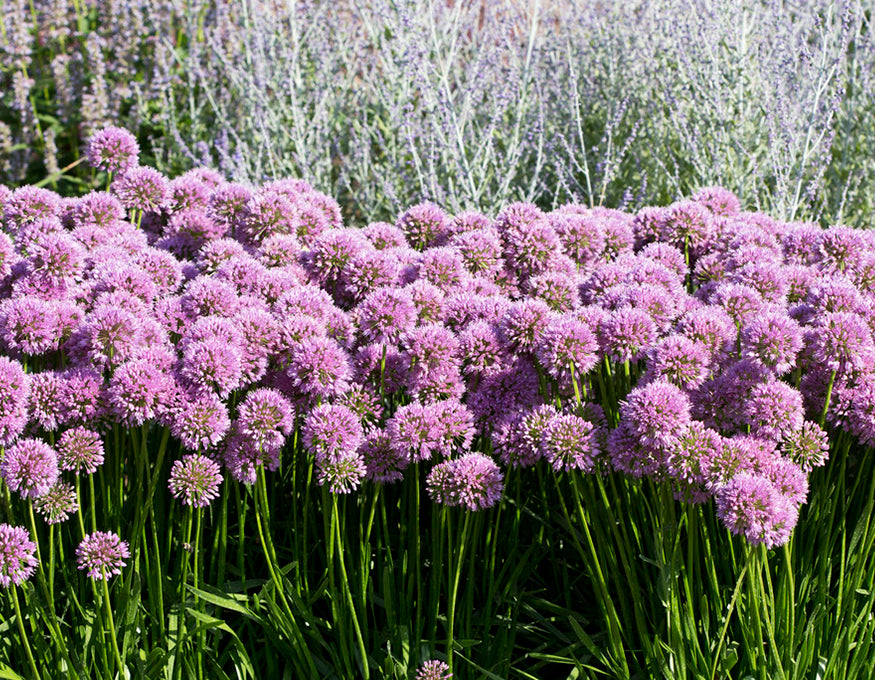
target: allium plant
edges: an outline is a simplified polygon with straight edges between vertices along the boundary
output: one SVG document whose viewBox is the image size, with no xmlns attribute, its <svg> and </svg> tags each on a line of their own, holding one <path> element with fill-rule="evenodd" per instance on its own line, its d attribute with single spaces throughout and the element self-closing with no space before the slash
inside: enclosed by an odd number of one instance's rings
<svg viewBox="0 0 875 680">
<path fill-rule="evenodd" d="M 509 203 L 493 220 L 481 213 L 451 214 L 429 203 L 400 212 L 396 222 L 356 231 L 341 224 L 338 206 L 299 179 L 241 188 L 203 169 L 172 180 L 139 165 L 117 172 L 110 189 L 67 202 L 49 190 L 18 189 L 3 198 L 11 264 L 0 286 L 0 428 L 3 520 L 25 518 L 47 564 L 24 597 L 44 608 L 52 672 L 81 667 L 80 676 L 111 674 L 143 658 L 237 667 L 243 656 L 213 657 L 210 635 L 229 642 L 229 630 L 202 627 L 221 608 L 306 678 L 331 667 L 344 676 L 383 666 L 386 646 L 421 650 L 404 661 L 410 671 L 425 653 L 444 652 L 455 675 L 467 675 L 455 641 L 481 637 L 476 664 L 500 675 L 548 672 L 531 660 L 515 661 L 498 629 L 535 608 L 518 610 L 514 594 L 535 586 L 575 621 L 565 633 L 520 627 L 526 645 L 583 630 L 604 640 L 604 654 L 586 661 L 617 676 L 679 664 L 667 649 L 704 677 L 716 675 L 708 660 L 691 658 L 685 611 L 723 633 L 712 646 L 719 667 L 740 644 L 761 668 L 803 643 L 759 584 L 767 569 L 782 603 L 797 591 L 787 569 L 806 569 L 804 557 L 830 572 L 801 541 L 813 538 L 856 579 L 849 594 L 825 583 L 822 606 L 857 609 L 869 559 L 852 563 L 827 533 L 867 515 L 867 448 L 875 438 L 871 291 L 861 273 L 875 241 L 838 230 L 823 241 L 801 227 L 741 209 L 713 186 L 697 198 L 633 214 L 576 204 L 549 211 L 528 202 Z M 666 619 L 624 610 L 623 596 L 645 603 L 654 578 L 677 605 Z M 137 202 L 119 187 L 137 174 L 156 179 L 160 202 Z M 85 637 L 78 612 L 98 598 L 103 638 Z M 857 640 L 866 632 L 837 622 L 828 630 Z M 595 602 L 595 617 L 583 622 L 569 607 Z M 66 564 L 72 555 L 96 582 L 78 578 Z M 861 546 L 873 545 L 875 532 L 857 523 Z M 717 610 L 688 594 L 702 591 L 721 606 Z M 26 651 L 10 651 L 10 659 L 24 664 Z M 127 606 L 121 629 L 112 617 Z M 741 624 L 759 615 L 760 630 Z M 113 594 L 104 578 L 120 576 Z M 251 653 L 241 639 L 233 654 Z"/>
</svg>

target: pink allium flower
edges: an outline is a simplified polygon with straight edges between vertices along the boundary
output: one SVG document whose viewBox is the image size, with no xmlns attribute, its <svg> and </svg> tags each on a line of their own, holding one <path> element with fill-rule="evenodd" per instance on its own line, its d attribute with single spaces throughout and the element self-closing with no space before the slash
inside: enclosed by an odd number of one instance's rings
<svg viewBox="0 0 875 680">
<path fill-rule="evenodd" d="M 596 261 L 601 255 L 605 249 L 605 237 L 602 220 L 590 214 L 577 214 L 559 211 L 551 213 L 548 217 L 549 222 L 557 234 L 563 247 L 565 253 L 581 266 L 586 266 Z"/>
<path fill-rule="evenodd" d="M 437 660 L 430 660 L 423 663 L 417 670 L 415 680 L 449 680 L 453 675 L 450 671 L 449 666 L 444 662 Z"/>
<path fill-rule="evenodd" d="M 174 213 L 194 210 L 204 212 L 208 210 L 210 196 L 214 188 L 190 171 L 170 181 L 168 207 Z"/>
<path fill-rule="evenodd" d="M 397 455 L 412 462 L 416 462 L 430 459 L 441 447 L 440 434 L 437 426 L 434 407 L 417 402 L 412 402 L 397 409 L 394 415 L 388 422 L 386 428 L 393 448 Z"/>
<path fill-rule="evenodd" d="M 366 469 L 365 477 L 376 483 L 386 484 L 400 481 L 403 477 L 403 471 L 409 466 L 409 458 L 398 453 L 391 444 L 391 440 L 388 433 L 380 428 L 369 431 L 358 451 L 364 461 Z"/>
<path fill-rule="evenodd" d="M 358 488 L 367 471 L 366 463 L 360 454 L 356 452 L 350 453 L 346 452 L 316 461 L 316 473 L 317 483 L 321 486 L 327 486 L 330 493 L 337 494 L 347 494 Z"/>
<path fill-rule="evenodd" d="M 171 493 L 174 497 L 181 500 L 184 505 L 189 505 L 195 508 L 202 508 L 208 506 L 217 497 L 222 479 L 220 467 L 216 462 L 205 456 L 197 454 L 189 454 L 174 462 L 170 472 L 168 485 Z"/>
<path fill-rule="evenodd" d="M 570 414 L 557 414 L 548 421 L 541 435 L 541 447 L 544 459 L 548 460 L 555 471 L 579 470 L 583 472 L 591 472 L 600 453 L 594 434 L 593 424 L 578 416 Z"/>
<path fill-rule="evenodd" d="M 37 498 L 50 490 L 58 480 L 59 471 L 57 455 L 54 449 L 43 441 L 33 438 L 21 439 L 7 449 L 0 464 L 0 474 L 11 490 L 18 492 L 24 498 Z"/>
<path fill-rule="evenodd" d="M 535 355 L 540 363 L 553 378 L 570 384 L 572 365 L 578 384 L 587 373 L 594 368 L 598 361 L 598 343 L 595 336 L 587 325 L 572 315 L 562 315 L 549 320 L 535 347 Z"/>
<path fill-rule="evenodd" d="M 241 352 L 237 347 L 218 338 L 209 338 L 186 343 L 179 374 L 184 383 L 194 390 L 214 390 L 223 400 L 242 385 L 243 372 Z"/>
<path fill-rule="evenodd" d="M 59 424 L 63 419 L 64 401 L 64 381 L 56 371 L 45 371 L 31 376 L 30 381 L 30 393 L 29 408 L 31 420 L 35 422 L 46 432 L 52 432 L 58 428 Z"/>
<path fill-rule="evenodd" d="M 174 379 L 161 367 L 145 359 L 126 361 L 115 370 L 109 384 L 107 395 L 109 405 L 115 417 L 129 427 L 140 426 L 159 417 L 169 405 L 174 389 Z"/>
<path fill-rule="evenodd" d="M 20 585 L 31 577 L 39 563 L 36 557 L 37 544 L 31 539 L 27 530 L 22 527 L 15 527 L 4 523 L 0 525 L 0 587 L 4 588 Z"/>
<path fill-rule="evenodd" d="M 329 338 L 316 336 L 301 341 L 293 348 L 285 371 L 298 391 L 315 399 L 340 395 L 348 389 L 351 373 L 348 355 L 338 343 Z"/>
<path fill-rule="evenodd" d="M 716 215 L 727 216 L 731 216 L 738 213 L 741 209 L 741 205 L 738 197 L 729 190 L 719 187 L 704 187 L 696 192 L 692 197 L 693 200 L 703 205 Z"/>
<path fill-rule="evenodd" d="M 556 232 L 546 219 L 540 219 L 536 221 L 509 228 L 502 234 L 504 249 L 504 254 L 508 267 L 524 279 L 542 273 L 550 268 L 556 259 L 562 252 L 562 244 Z"/>
<path fill-rule="evenodd" d="M 444 313 L 445 293 L 429 282 L 422 280 L 417 280 L 407 288 L 409 292 L 419 319 L 421 324 L 442 322 Z"/>
<path fill-rule="evenodd" d="M 88 163 L 94 168 L 112 173 L 123 172 L 137 165 L 139 156 L 139 146 L 134 135 L 125 129 L 113 126 L 107 126 L 92 135 L 88 140 L 85 153 Z"/>
<path fill-rule="evenodd" d="M 493 460 L 481 453 L 472 452 L 455 459 L 445 461 L 433 467 L 427 477 L 426 482 L 429 493 L 433 500 L 438 503 L 451 506 L 463 506 L 472 511 L 482 510 L 493 506 L 500 499 L 504 483 L 503 474 Z"/>
<path fill-rule="evenodd" d="M 56 446 L 58 463 L 61 470 L 71 471 L 77 474 L 84 472 L 92 475 L 104 461 L 104 449 L 102 441 L 98 433 L 81 426 L 77 426 L 66 431 L 61 435 Z"/>
<path fill-rule="evenodd" d="M 499 334 L 503 342 L 524 351 L 533 351 L 537 345 L 545 327 L 551 318 L 552 313 L 548 305 L 541 300 L 533 299 L 527 299 L 522 301 L 513 303 L 504 314 L 499 325 Z"/>
<path fill-rule="evenodd" d="M 381 342 L 397 342 L 400 337 L 414 326 L 417 318 L 415 305 L 409 292 L 405 289 L 383 287 L 369 294 L 356 309 L 355 314 L 358 322 L 359 332 L 363 340 L 368 343 Z"/>
<path fill-rule="evenodd" d="M 860 230 L 855 229 L 842 225 L 835 225 L 823 231 L 819 244 L 820 263 L 828 271 L 843 271 L 850 270 L 859 264 L 862 255 L 867 249 L 865 238 Z"/>
<path fill-rule="evenodd" d="M 751 434 L 760 437 L 773 439 L 779 441 L 802 428 L 804 418 L 803 401 L 799 391 L 780 381 L 775 380 L 755 385 L 750 392 L 749 400 L 744 404 L 744 414 L 746 422 L 750 427 Z"/>
<path fill-rule="evenodd" d="M 655 380 L 664 379 L 673 384 L 685 389 L 693 389 L 701 385 L 708 376 L 711 360 L 710 355 L 706 346 L 683 335 L 672 335 L 658 341 L 648 352 L 648 366 L 646 374 L 646 380 Z"/>
<path fill-rule="evenodd" d="M 136 166 L 129 169 L 121 176 L 114 180 L 111 186 L 112 193 L 121 201 L 125 208 L 144 211 L 158 211 L 164 207 L 169 197 L 169 183 L 166 177 L 153 168 L 146 166 Z"/>
<path fill-rule="evenodd" d="M 61 204 L 60 197 L 55 193 L 49 190 L 32 186 L 23 186 L 14 190 L 4 204 L 4 218 L 11 232 L 15 231 L 24 225 L 46 218 L 55 218 L 60 214 Z"/>
<path fill-rule="evenodd" d="M 170 423 L 171 433 L 180 441 L 184 448 L 196 452 L 205 450 L 217 445 L 229 430 L 230 424 L 227 408 L 214 393 L 201 393 L 196 395 L 183 397 L 173 410 Z"/>
<path fill-rule="evenodd" d="M 108 580 L 111 576 L 121 574 L 121 568 L 127 565 L 125 560 L 130 558 L 130 550 L 127 542 L 121 540 L 119 536 L 112 532 L 103 532 L 99 531 L 86 535 L 76 550 L 76 558 L 79 570 L 87 570 L 87 575 L 93 579 Z"/>
<path fill-rule="evenodd" d="M 798 510 L 795 504 L 778 490 L 772 482 L 763 476 L 740 472 L 716 493 L 717 515 L 732 534 L 744 536 L 751 544 L 765 544 L 769 549 L 786 543 L 798 519 Z"/>
<path fill-rule="evenodd" d="M 44 518 L 47 524 L 52 525 L 66 521 L 70 515 L 78 510 L 79 505 L 75 489 L 71 483 L 59 482 L 34 502 L 34 510 Z"/>
<path fill-rule="evenodd" d="M 470 273 L 492 278 L 504 267 L 501 243 L 498 232 L 490 228 L 467 231 L 453 236 L 449 243 L 460 252 L 465 266 Z"/>
<path fill-rule="evenodd" d="M 29 418 L 28 409 L 30 385 L 30 381 L 21 364 L 15 360 L 7 357 L 0 356 L 0 445 L 10 445 L 23 430 Z"/>
<path fill-rule="evenodd" d="M 407 247 L 408 245 L 403 233 L 399 228 L 394 225 L 384 222 L 376 222 L 368 225 L 362 229 L 362 233 L 378 251 L 392 248 Z"/>
<path fill-rule="evenodd" d="M 749 320 L 742 330 L 741 336 L 742 356 L 753 360 L 772 370 L 779 376 L 795 367 L 797 353 L 802 349 L 803 341 L 802 330 L 798 323 L 783 313 L 768 313 Z"/>
<path fill-rule="evenodd" d="M 362 442 L 363 430 L 360 422 L 355 413 L 345 406 L 333 404 L 323 404 L 315 408 L 307 415 L 302 428 L 302 440 L 304 445 L 317 461 L 335 458 L 354 453 Z"/>
<path fill-rule="evenodd" d="M 250 391 L 238 408 L 237 430 L 250 439 L 257 448 L 271 449 L 283 447 L 286 437 L 290 436 L 294 428 L 294 411 L 292 405 L 279 391 L 269 388 L 261 388 Z"/>
<path fill-rule="evenodd" d="M 706 471 L 711 468 L 713 460 L 717 459 L 723 451 L 723 440 L 719 433 L 705 427 L 700 421 L 692 421 L 670 448 L 667 463 L 667 473 L 676 485 L 676 489 L 684 502 L 698 503 L 705 502 L 711 495 L 707 489 Z"/>
<path fill-rule="evenodd" d="M 431 245 L 437 240 L 444 236 L 449 227 L 449 218 L 439 207 L 431 203 L 426 202 L 413 206 L 403 213 L 398 219 L 395 226 L 404 234 L 409 244 L 417 250 L 423 250 Z"/>
<path fill-rule="evenodd" d="M 359 418 L 363 425 L 375 423 L 381 419 L 383 412 L 383 408 L 379 396 L 369 386 L 358 384 L 352 384 L 349 390 L 338 397 L 335 401 L 336 404 L 345 406 L 354 412 Z"/>
<path fill-rule="evenodd" d="M 651 316 L 645 310 L 632 308 L 622 308 L 611 312 L 598 326 L 598 333 L 599 343 L 604 353 L 615 362 L 635 361 L 643 357 L 647 349 L 655 342 L 657 335 L 656 326 Z"/>
<path fill-rule="evenodd" d="M 827 434 L 818 424 L 810 421 L 804 421 L 802 427 L 789 433 L 782 443 L 783 452 L 806 473 L 814 468 L 822 466 L 829 457 L 829 442 Z"/>
<path fill-rule="evenodd" d="M 494 325 L 481 321 L 477 321 L 469 324 L 459 335 L 460 354 L 463 361 L 463 370 L 466 375 L 487 374 L 499 370 L 502 366 L 505 358 L 497 332 Z"/>
<path fill-rule="evenodd" d="M 632 390 L 620 407 L 621 419 L 629 423 L 634 433 L 647 445 L 663 446 L 672 444 L 681 430 L 690 423 L 690 402 L 685 392 L 678 387 L 666 381 L 659 380 Z"/>
<path fill-rule="evenodd" d="M 870 328 L 862 316 L 848 312 L 827 312 L 819 317 L 806 335 L 807 350 L 814 361 L 825 369 L 845 372 L 850 374 L 871 372 L 875 363 L 875 345 Z"/>
</svg>

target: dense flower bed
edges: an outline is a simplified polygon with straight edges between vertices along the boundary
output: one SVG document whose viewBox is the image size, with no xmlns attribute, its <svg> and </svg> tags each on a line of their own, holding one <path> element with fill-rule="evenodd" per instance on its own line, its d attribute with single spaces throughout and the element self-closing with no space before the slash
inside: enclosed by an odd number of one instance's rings
<svg viewBox="0 0 875 680">
<path fill-rule="evenodd" d="M 471 211 L 452 216 L 429 202 L 413 206 L 392 223 L 345 228 L 336 202 L 299 180 L 273 181 L 257 187 L 227 182 L 210 170 L 194 170 L 172 180 L 138 162 L 137 142 L 124 130 L 109 127 L 93 137 L 87 153 L 95 168 L 107 174 L 108 189 L 69 199 L 35 186 L 0 190 L 4 232 L 0 234 L 0 473 L 7 486 L 52 526 L 78 514 L 77 566 L 99 581 L 120 573 L 133 556 L 126 537 L 105 530 L 90 493 L 90 512 L 78 503 L 111 453 L 123 487 L 130 474 L 146 480 L 143 453 L 152 426 L 179 442 L 182 451 L 163 483 L 183 504 L 199 510 L 216 499 L 224 476 L 250 486 L 266 471 L 279 470 L 302 445 L 313 466 L 313 481 L 333 494 L 354 494 L 364 486 L 403 483 L 410 468 L 427 467 L 427 492 L 436 503 L 476 511 L 499 504 L 507 470 L 538 466 L 562 475 L 622 473 L 668 485 L 679 502 L 711 503 L 728 531 L 772 548 L 788 541 L 807 496 L 809 471 L 827 461 L 828 427 L 841 428 L 869 446 L 875 439 L 872 306 L 875 283 L 875 238 L 844 227 L 780 222 L 763 214 L 741 211 L 736 196 L 720 188 L 704 189 L 688 200 L 631 213 L 569 204 L 547 213 L 527 203 L 510 204 L 494 218 Z M 0 586 L 24 583 L 37 567 L 38 547 L 25 528 L 0 525 Z M 120 460 L 120 432 L 132 458 Z M 134 536 L 145 526 L 137 506 Z"/>
</svg>

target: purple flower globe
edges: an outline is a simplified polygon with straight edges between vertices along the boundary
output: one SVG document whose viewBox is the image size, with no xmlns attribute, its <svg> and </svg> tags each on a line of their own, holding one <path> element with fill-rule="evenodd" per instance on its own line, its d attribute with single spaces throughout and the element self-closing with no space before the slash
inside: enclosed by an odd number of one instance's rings
<svg viewBox="0 0 875 680">
<path fill-rule="evenodd" d="M 36 554 L 37 545 L 31 539 L 26 529 L 5 524 L 0 524 L 0 587 L 5 588 L 22 584 L 31 577 L 38 565 Z"/>
<path fill-rule="evenodd" d="M 85 570 L 90 578 L 98 580 L 107 580 L 112 576 L 120 574 L 122 567 L 126 566 L 126 559 L 130 558 L 130 550 L 127 542 L 121 540 L 119 536 L 112 532 L 103 532 L 99 531 L 86 535 L 76 550 L 76 561 L 80 570 Z"/>
</svg>

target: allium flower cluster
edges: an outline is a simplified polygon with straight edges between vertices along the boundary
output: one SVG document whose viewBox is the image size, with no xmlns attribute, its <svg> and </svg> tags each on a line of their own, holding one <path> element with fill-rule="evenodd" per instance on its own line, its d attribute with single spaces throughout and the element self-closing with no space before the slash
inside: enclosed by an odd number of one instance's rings
<svg viewBox="0 0 875 680">
<path fill-rule="evenodd" d="M 26 529 L 5 524 L 0 524 L 0 587 L 5 588 L 20 585 L 30 578 L 38 565 L 36 554 L 37 545 L 31 538 Z"/>
<path fill-rule="evenodd" d="M 426 481 L 429 494 L 435 502 L 450 506 L 462 506 L 472 511 L 481 510 L 491 507 L 500 499 L 504 480 L 502 472 L 491 458 L 480 453 L 472 452 L 455 459 L 445 461 L 434 466 L 430 472 Z"/>
<path fill-rule="evenodd" d="M 185 455 L 182 459 L 174 462 L 170 472 L 168 485 L 172 495 L 181 500 L 183 504 L 198 508 L 206 507 L 217 497 L 222 478 L 219 465 L 211 459 L 199 454 Z"/>
<path fill-rule="evenodd" d="M 115 533 L 99 531 L 86 535 L 76 550 L 76 558 L 79 570 L 85 570 L 90 578 L 98 580 L 107 580 L 112 576 L 120 574 L 122 567 L 126 566 L 126 560 L 130 558 L 130 550 L 128 544 Z"/>
</svg>

